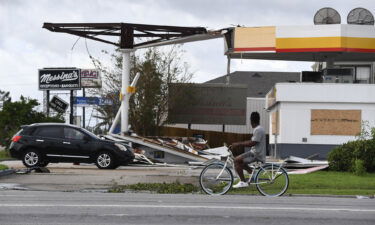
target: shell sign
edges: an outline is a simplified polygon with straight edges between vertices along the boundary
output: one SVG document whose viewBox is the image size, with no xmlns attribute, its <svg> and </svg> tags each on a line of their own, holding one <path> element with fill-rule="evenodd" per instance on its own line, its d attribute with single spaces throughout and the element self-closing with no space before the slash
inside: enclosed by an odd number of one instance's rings
<svg viewBox="0 0 375 225">
<path fill-rule="evenodd" d="M 375 27 L 370 25 L 355 25 L 341 24 L 331 25 L 291 26 L 265 27 L 237 27 L 234 31 L 234 40 L 232 53 L 241 53 L 250 52 L 259 53 L 263 52 L 268 53 L 301 52 L 354 52 L 375 53 Z"/>
</svg>

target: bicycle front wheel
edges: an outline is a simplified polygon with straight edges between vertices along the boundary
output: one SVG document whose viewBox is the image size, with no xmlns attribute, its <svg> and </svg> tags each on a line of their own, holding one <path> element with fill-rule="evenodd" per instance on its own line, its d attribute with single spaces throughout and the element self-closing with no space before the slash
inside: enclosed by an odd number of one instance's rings
<svg viewBox="0 0 375 225">
<path fill-rule="evenodd" d="M 233 182 L 233 175 L 230 169 L 219 163 L 213 163 L 215 164 L 210 164 L 205 167 L 202 171 L 199 178 L 199 182 L 201 187 L 204 192 L 210 195 L 222 195 L 228 192 L 232 186 Z"/>
<path fill-rule="evenodd" d="M 289 181 L 288 175 L 285 169 L 280 166 L 271 164 L 263 167 L 259 169 L 256 176 L 255 181 L 256 179 L 256 186 L 258 190 L 262 195 L 274 197 L 283 195 L 286 191 L 288 189 Z"/>
</svg>

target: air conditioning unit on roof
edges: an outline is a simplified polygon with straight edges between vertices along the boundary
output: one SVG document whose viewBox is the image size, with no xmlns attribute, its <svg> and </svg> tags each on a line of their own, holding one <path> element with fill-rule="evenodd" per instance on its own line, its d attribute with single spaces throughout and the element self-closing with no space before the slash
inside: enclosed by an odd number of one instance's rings
<svg viewBox="0 0 375 225">
<path fill-rule="evenodd" d="M 349 68 L 338 69 L 334 68 L 335 69 L 326 69 L 322 70 L 323 78 L 323 82 L 326 83 L 353 83 L 353 69 Z"/>
</svg>

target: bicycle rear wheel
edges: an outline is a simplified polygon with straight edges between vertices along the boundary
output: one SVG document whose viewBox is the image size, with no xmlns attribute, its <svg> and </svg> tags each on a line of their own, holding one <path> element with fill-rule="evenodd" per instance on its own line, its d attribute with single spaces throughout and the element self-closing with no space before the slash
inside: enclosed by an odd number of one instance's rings
<svg viewBox="0 0 375 225">
<path fill-rule="evenodd" d="M 289 181 L 288 175 L 285 169 L 280 166 L 271 164 L 263 167 L 259 169 L 256 176 L 255 181 L 256 179 L 256 186 L 258 190 L 262 195 L 274 197 L 283 195 L 286 191 L 288 189 Z"/>
<path fill-rule="evenodd" d="M 202 171 L 199 178 L 199 182 L 201 187 L 204 192 L 210 195 L 222 195 L 228 192 L 232 186 L 233 182 L 233 175 L 230 169 L 219 163 L 213 163 L 215 164 L 210 164 L 205 167 Z"/>
</svg>

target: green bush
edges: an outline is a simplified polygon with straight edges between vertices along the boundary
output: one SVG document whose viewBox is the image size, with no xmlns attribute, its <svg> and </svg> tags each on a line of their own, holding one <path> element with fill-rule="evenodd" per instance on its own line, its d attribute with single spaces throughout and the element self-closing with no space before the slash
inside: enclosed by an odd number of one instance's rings
<svg viewBox="0 0 375 225">
<path fill-rule="evenodd" d="M 334 171 L 340 171 L 357 172 L 357 165 L 356 160 L 360 160 L 363 162 L 363 166 L 367 172 L 375 172 L 375 139 L 368 140 L 362 140 L 352 141 L 344 144 L 335 148 L 330 152 L 328 156 L 329 168 Z"/>
<path fill-rule="evenodd" d="M 349 142 L 335 148 L 330 152 L 328 156 L 329 168 L 334 171 L 350 171 L 353 157 L 354 148 L 356 143 L 354 142 Z"/>
<path fill-rule="evenodd" d="M 354 166 L 354 174 L 355 174 L 359 176 L 361 176 L 365 174 L 366 173 L 366 169 L 364 165 L 364 161 L 359 159 L 357 159 L 356 161 L 355 159 Z"/>
</svg>

